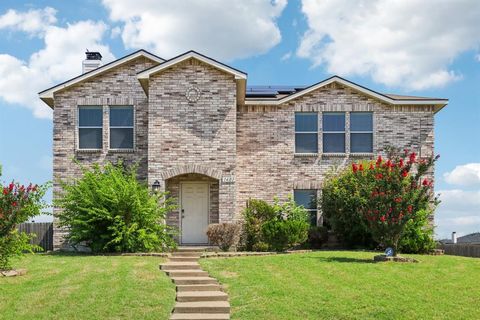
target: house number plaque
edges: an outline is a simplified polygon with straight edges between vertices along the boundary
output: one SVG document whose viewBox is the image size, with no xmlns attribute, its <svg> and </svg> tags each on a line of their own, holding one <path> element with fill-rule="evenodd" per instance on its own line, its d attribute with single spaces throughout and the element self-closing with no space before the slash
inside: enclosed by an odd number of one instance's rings
<svg viewBox="0 0 480 320">
<path fill-rule="evenodd" d="M 222 184 L 234 184 L 235 182 L 235 177 L 233 176 L 223 176 L 221 180 L 222 182 Z"/>
</svg>

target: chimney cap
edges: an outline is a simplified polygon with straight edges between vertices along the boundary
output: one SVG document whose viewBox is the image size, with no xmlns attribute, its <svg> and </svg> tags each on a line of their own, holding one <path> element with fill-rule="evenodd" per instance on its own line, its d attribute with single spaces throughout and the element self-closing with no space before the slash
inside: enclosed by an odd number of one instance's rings
<svg viewBox="0 0 480 320">
<path fill-rule="evenodd" d="M 87 51 L 85 52 L 86 56 L 86 60 L 101 60 L 102 58 L 102 54 L 101 56 L 100 52 L 89 52 L 87 48 Z"/>
</svg>

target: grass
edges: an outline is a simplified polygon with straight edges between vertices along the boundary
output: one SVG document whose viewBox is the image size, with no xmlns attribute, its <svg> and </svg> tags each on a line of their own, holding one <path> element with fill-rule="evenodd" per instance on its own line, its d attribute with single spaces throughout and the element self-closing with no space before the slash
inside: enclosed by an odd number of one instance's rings
<svg viewBox="0 0 480 320">
<path fill-rule="evenodd" d="M 25 276 L 6 278 L 0 278 L 0 319 L 138 319 L 167 319 L 173 307 L 175 297 L 174 286 L 164 273 L 159 271 L 158 266 L 164 259 L 156 257 L 67 255 L 57 254 L 53 255 L 29 255 L 15 265 L 19 268 L 27 268 L 28 272 Z"/>
<path fill-rule="evenodd" d="M 319 251 L 314 253 L 255 257 L 243 257 L 223 259 L 204 259 L 200 262 L 204 268 L 226 285 L 232 307 L 232 319 L 360 319 L 478 319 L 480 300 L 480 259 L 449 256 L 414 256 L 421 263 L 372 263 L 373 252 Z"/>
</svg>

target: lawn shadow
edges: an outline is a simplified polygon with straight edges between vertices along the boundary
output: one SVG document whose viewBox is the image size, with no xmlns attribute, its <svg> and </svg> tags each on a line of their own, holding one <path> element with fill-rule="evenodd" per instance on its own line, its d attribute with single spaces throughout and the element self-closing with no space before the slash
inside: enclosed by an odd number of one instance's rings
<svg viewBox="0 0 480 320">
<path fill-rule="evenodd" d="M 331 262 L 350 263 L 369 263 L 374 264 L 372 263 L 378 263 L 372 259 L 348 258 L 350 257 L 303 257 L 301 258 L 308 259 L 314 259 L 318 260 L 322 262 Z"/>
</svg>

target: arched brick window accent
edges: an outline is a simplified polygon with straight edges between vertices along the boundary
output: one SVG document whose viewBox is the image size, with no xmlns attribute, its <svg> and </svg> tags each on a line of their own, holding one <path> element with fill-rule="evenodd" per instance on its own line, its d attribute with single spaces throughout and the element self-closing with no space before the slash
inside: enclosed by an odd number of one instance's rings
<svg viewBox="0 0 480 320">
<path fill-rule="evenodd" d="M 204 175 L 220 180 L 222 176 L 222 171 L 217 169 L 202 165 L 194 164 L 187 165 L 179 166 L 163 171 L 160 175 L 163 180 L 165 180 L 180 175 L 191 173 L 195 173 Z"/>
</svg>

